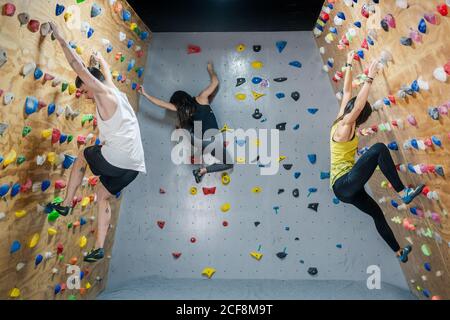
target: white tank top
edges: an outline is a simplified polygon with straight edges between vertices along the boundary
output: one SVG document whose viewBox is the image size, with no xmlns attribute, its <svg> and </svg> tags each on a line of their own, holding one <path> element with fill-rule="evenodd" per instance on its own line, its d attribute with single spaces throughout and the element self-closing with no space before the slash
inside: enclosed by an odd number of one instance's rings
<svg viewBox="0 0 450 320">
<path fill-rule="evenodd" d="M 114 87 L 113 91 L 117 98 L 117 107 L 113 116 L 107 121 L 102 120 L 100 116 L 97 107 L 96 113 L 100 139 L 102 146 L 101 152 L 103 156 L 110 164 L 119 168 L 132 170 L 146 173 L 144 153 L 141 138 L 139 124 L 136 115 L 129 102 L 127 96 Z"/>
</svg>

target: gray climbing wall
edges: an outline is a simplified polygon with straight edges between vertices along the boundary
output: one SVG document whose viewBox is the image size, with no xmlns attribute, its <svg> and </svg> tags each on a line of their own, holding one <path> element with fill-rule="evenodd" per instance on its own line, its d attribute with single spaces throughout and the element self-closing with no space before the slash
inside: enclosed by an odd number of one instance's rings
<svg viewBox="0 0 450 320">
<path fill-rule="evenodd" d="M 200 186 L 217 186 L 216 195 L 204 196 L 199 187 L 199 195 L 193 196 L 188 192 L 194 184 L 191 165 L 174 166 L 169 155 L 174 144 L 169 140 L 176 121 L 175 115 L 158 108 L 147 101 L 142 100 L 139 115 L 149 174 L 140 176 L 125 192 L 112 258 L 108 289 L 114 290 L 136 279 L 157 276 L 173 279 L 184 278 L 200 278 L 204 267 L 212 267 L 217 270 L 212 279 L 275 279 L 292 280 L 313 279 L 307 272 L 308 267 L 316 267 L 319 272 L 315 280 L 367 280 L 367 266 L 379 264 L 382 274 L 382 281 L 406 288 L 406 283 L 396 260 L 389 248 L 377 234 L 371 219 L 355 209 L 342 204 L 334 204 L 328 180 L 321 180 L 320 173 L 329 171 L 329 127 L 339 108 L 326 74 L 322 72 L 322 62 L 311 32 L 292 32 L 287 33 L 247 33 L 155 34 L 150 49 L 145 85 L 148 92 L 167 101 L 173 92 L 180 89 L 196 95 L 208 84 L 207 60 L 213 61 L 221 82 L 220 89 L 212 105 L 220 126 L 226 124 L 232 128 L 274 128 L 278 123 L 287 122 L 286 131 L 280 133 L 280 154 L 288 158 L 281 163 L 294 165 L 289 171 L 280 166 L 279 174 L 272 176 L 260 176 L 258 166 L 236 165 L 231 175 L 231 182 L 227 187 L 221 184 L 220 173 L 208 176 Z M 270 79 L 270 87 L 263 89 L 250 81 L 255 76 Z M 187 55 L 187 44 L 200 45 L 202 53 Z M 268 121 L 255 120 L 251 116 L 257 106 Z M 275 41 L 286 40 L 288 44 L 282 53 L 277 52 Z M 255 71 L 249 64 L 256 60 L 263 62 L 264 68 Z M 264 256 L 259 262 L 248 254 L 259 249 Z M 251 89 L 267 94 L 255 102 L 251 93 Z M 224 214 L 219 208 L 226 202 L 231 203 L 231 210 Z M 317 163 L 313 165 L 308 161 L 307 154 L 317 154 Z M 236 88 L 237 77 L 245 77 L 248 83 Z M 239 92 L 247 94 L 246 101 L 238 101 L 234 96 Z M 301 97 L 297 103 L 290 96 L 293 91 L 300 91 Z M 308 203 L 320 203 L 318 212 L 308 209 Z M 296 68 L 289 65 L 292 60 L 301 61 L 303 68 Z M 247 49 L 239 54 L 235 47 L 242 42 Z M 288 77 L 287 82 L 277 83 L 272 80 L 277 77 Z M 300 191 L 300 198 L 294 198 L 291 191 L 297 187 Z M 281 261 L 276 254 L 285 250 L 288 255 Z M 252 45 L 262 45 L 261 53 L 253 52 Z M 308 190 L 311 186 L 319 190 L 308 197 Z M 172 258 L 172 252 L 182 252 L 180 259 Z M 307 108 L 319 108 L 315 115 L 308 113 Z M 263 190 L 256 195 L 250 191 L 257 186 Z M 166 221 L 163 229 L 158 227 L 157 220 Z M 281 91 L 287 98 L 279 99 L 275 96 Z M 278 188 L 285 188 L 285 193 L 277 195 Z M 294 172 L 300 172 L 301 176 L 295 180 Z M 195 244 L 190 243 L 191 236 L 198 240 Z M 272 208 L 276 206 L 280 207 L 278 214 Z M 159 188 L 165 189 L 166 194 L 160 194 Z M 230 224 L 225 228 L 222 221 L 226 221 Z M 301 128 L 293 130 L 298 123 Z"/>
</svg>

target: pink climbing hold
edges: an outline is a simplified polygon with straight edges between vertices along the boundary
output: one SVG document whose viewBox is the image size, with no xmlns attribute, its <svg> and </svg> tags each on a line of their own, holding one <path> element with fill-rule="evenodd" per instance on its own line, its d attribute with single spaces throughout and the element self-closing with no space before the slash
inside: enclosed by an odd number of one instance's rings
<svg viewBox="0 0 450 320">
<path fill-rule="evenodd" d="M 10 17 L 14 15 L 16 10 L 16 8 L 14 4 L 10 3 L 6 3 L 3 7 L 2 13 L 4 16 L 8 16 Z"/>
<path fill-rule="evenodd" d="M 55 182 L 55 189 L 57 190 L 61 190 L 65 188 L 66 188 L 66 182 L 63 180 L 58 180 L 56 181 Z"/>
<path fill-rule="evenodd" d="M 450 77 L 450 61 L 446 63 L 444 67 L 444 69 L 448 76 L 449 75 Z"/>
<path fill-rule="evenodd" d="M 34 19 L 30 20 L 28 24 L 28 28 L 31 32 L 35 33 L 39 31 L 40 27 L 40 22 L 36 20 L 32 20 Z"/>
<path fill-rule="evenodd" d="M 47 73 L 45 73 L 44 78 L 44 82 L 49 81 L 51 81 L 55 79 L 55 78 L 54 76 Z"/>
<path fill-rule="evenodd" d="M 165 225 L 165 221 L 157 221 L 157 224 L 160 229 L 163 229 Z"/>
<path fill-rule="evenodd" d="M 32 187 L 32 180 L 28 178 L 26 182 L 25 183 L 21 185 L 20 190 L 21 193 L 24 193 L 30 191 Z"/>
<path fill-rule="evenodd" d="M 180 252 L 174 252 L 173 251 L 172 256 L 176 259 L 181 258 L 179 257 L 183 254 Z"/>
<path fill-rule="evenodd" d="M 86 137 L 81 135 L 80 134 L 77 138 L 77 143 L 81 145 L 85 145 L 86 143 Z"/>
</svg>

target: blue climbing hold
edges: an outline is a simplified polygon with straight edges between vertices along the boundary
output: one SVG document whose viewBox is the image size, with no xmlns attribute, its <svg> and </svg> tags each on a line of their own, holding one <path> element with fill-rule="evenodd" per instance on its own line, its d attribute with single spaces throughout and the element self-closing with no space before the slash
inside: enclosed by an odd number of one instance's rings
<svg viewBox="0 0 450 320">
<path fill-rule="evenodd" d="M 300 127 L 299 123 L 298 125 L 297 123 L 293 128 L 293 130 L 298 130 Z"/>
<path fill-rule="evenodd" d="M 0 165 L 2 163 L 4 159 L 3 156 L 0 155 Z"/>
<path fill-rule="evenodd" d="M 87 33 L 87 37 L 88 39 L 92 37 L 95 31 L 93 28 L 89 28 L 88 32 Z"/>
<path fill-rule="evenodd" d="M 57 284 L 54 289 L 54 294 L 56 295 L 61 292 L 62 288 L 60 284 Z"/>
<path fill-rule="evenodd" d="M 417 150 L 419 149 L 418 143 L 417 139 L 412 139 L 411 142 L 411 146 Z"/>
<path fill-rule="evenodd" d="M 39 102 L 37 98 L 28 96 L 26 99 L 25 106 L 25 111 L 26 115 L 30 115 L 38 111 Z"/>
<path fill-rule="evenodd" d="M 407 167 L 410 172 L 415 174 L 416 173 L 417 173 L 415 169 L 414 170 L 414 165 L 410 163 L 408 163 Z"/>
<path fill-rule="evenodd" d="M 137 70 L 138 78 L 141 78 L 142 77 L 144 72 L 144 68 L 142 67 L 141 67 Z"/>
<path fill-rule="evenodd" d="M 411 215 L 412 214 L 417 216 L 418 214 L 417 208 L 415 207 L 414 207 L 410 208 Z"/>
<path fill-rule="evenodd" d="M 252 83 L 257 84 L 261 83 L 263 79 L 259 77 L 253 77 L 252 79 Z"/>
<path fill-rule="evenodd" d="M 134 45 L 134 41 L 131 39 L 129 39 L 127 44 L 127 48 L 129 49 Z"/>
<path fill-rule="evenodd" d="M 431 267 L 430 262 L 429 264 L 428 262 L 424 264 L 424 267 L 426 271 L 431 271 Z"/>
<path fill-rule="evenodd" d="M 391 204 L 394 208 L 398 208 L 399 204 L 397 201 L 393 200 L 391 200 Z"/>
<path fill-rule="evenodd" d="M 317 155 L 315 154 L 310 154 L 307 156 L 309 161 L 311 164 L 315 164 L 317 160 Z"/>
<path fill-rule="evenodd" d="M 368 44 L 372 46 L 375 44 L 373 40 L 369 35 L 367 38 L 367 40 Z"/>
<path fill-rule="evenodd" d="M 420 91 L 420 87 L 417 80 L 414 80 L 412 84 L 411 85 L 411 90 L 415 91 L 413 92 L 418 92 Z"/>
<path fill-rule="evenodd" d="M 422 292 L 425 297 L 429 298 L 431 295 L 430 291 L 428 289 L 424 289 Z"/>
<path fill-rule="evenodd" d="M 391 141 L 393 142 L 390 142 L 387 146 L 390 150 L 397 151 L 399 150 L 398 145 L 396 141 Z"/>
<path fill-rule="evenodd" d="M 427 26 L 426 22 L 424 18 L 422 18 L 419 23 L 418 28 L 418 29 L 421 33 L 425 34 L 427 30 Z"/>
<path fill-rule="evenodd" d="M 360 21 L 356 21 L 354 24 L 357 28 L 361 28 L 362 26 L 361 22 Z"/>
<path fill-rule="evenodd" d="M 137 83 L 133 82 L 131 85 L 132 90 L 136 90 L 136 89 L 138 85 Z"/>
<path fill-rule="evenodd" d="M 4 197 L 8 193 L 10 189 L 10 185 L 8 184 L 4 184 L 0 186 L 0 197 Z"/>
<path fill-rule="evenodd" d="M 130 72 L 134 67 L 136 62 L 135 59 L 131 59 L 128 65 L 127 71 Z"/>
<path fill-rule="evenodd" d="M 321 26 L 318 22 L 315 26 L 315 28 L 323 32 L 324 30 L 322 26 L 322 24 Z"/>
<path fill-rule="evenodd" d="M 334 60 L 330 58 L 327 60 L 327 65 L 331 68 L 335 67 L 334 66 Z"/>
<path fill-rule="evenodd" d="M 47 112 L 49 117 L 51 115 L 55 112 L 56 108 L 56 105 L 54 103 L 50 103 L 48 106 Z"/>
<path fill-rule="evenodd" d="M 148 38 L 149 34 L 147 31 L 144 31 L 140 33 L 140 39 L 144 41 Z"/>
<path fill-rule="evenodd" d="M 119 199 L 121 195 L 121 192 L 118 192 L 115 197 L 117 198 L 115 199 Z"/>
<path fill-rule="evenodd" d="M 101 143 L 100 139 L 98 137 L 95 142 L 95 145 L 100 145 Z"/>
<path fill-rule="evenodd" d="M 365 57 L 364 51 L 363 50 L 359 50 L 358 49 L 357 54 L 361 59 L 364 59 Z"/>
<path fill-rule="evenodd" d="M 21 185 L 18 183 L 17 183 L 13 185 L 11 189 L 11 197 L 14 197 L 20 193 L 20 189 Z"/>
<path fill-rule="evenodd" d="M 80 276 L 80 281 L 83 280 L 85 274 L 84 271 L 80 271 L 79 278 Z"/>
<path fill-rule="evenodd" d="M 289 65 L 297 68 L 301 68 L 302 66 L 302 64 L 298 61 L 291 61 L 289 64 Z"/>
<path fill-rule="evenodd" d="M 338 12 L 337 15 L 340 19 L 345 20 L 346 20 L 346 17 L 344 13 L 342 12 Z"/>
<path fill-rule="evenodd" d="M 308 108 L 307 110 L 310 114 L 315 115 L 318 111 L 320 109 L 316 108 Z"/>
<path fill-rule="evenodd" d="M 434 136 L 431 137 L 433 143 L 437 146 L 440 147 L 442 147 L 442 143 L 440 139 L 438 137 Z"/>
<path fill-rule="evenodd" d="M 35 261 L 35 266 L 38 266 L 43 260 L 43 256 L 39 254 L 39 255 L 36 256 Z"/>
<path fill-rule="evenodd" d="M 65 134 L 61 134 L 59 141 L 60 144 L 65 143 L 63 142 L 67 141 L 68 137 L 69 136 Z"/>
<path fill-rule="evenodd" d="M 320 175 L 320 179 L 323 180 L 330 179 L 330 172 L 321 172 Z"/>
<path fill-rule="evenodd" d="M 383 100 L 384 104 L 387 106 L 391 106 L 391 102 L 389 98 L 385 97 Z"/>
<path fill-rule="evenodd" d="M 307 197 L 311 197 L 309 196 L 313 193 L 315 193 L 319 190 L 316 188 L 312 188 L 314 187 L 310 188 L 309 187 L 308 192 L 309 192 L 307 196 Z"/>
<path fill-rule="evenodd" d="M 80 220 L 80 226 L 82 226 L 86 224 L 87 222 L 87 220 L 83 217 L 81 217 Z"/>
<path fill-rule="evenodd" d="M 285 41 L 278 41 L 277 43 L 276 41 L 276 46 L 278 50 L 279 53 L 281 53 L 285 48 L 287 44 L 287 42 Z"/>
<path fill-rule="evenodd" d="M 342 247 L 342 244 L 338 244 L 335 246 L 339 249 L 342 249 L 343 245 Z"/>
<path fill-rule="evenodd" d="M 50 187 L 51 183 L 51 181 L 49 180 L 44 180 L 41 185 L 41 190 L 44 192 Z"/>
<path fill-rule="evenodd" d="M 294 175 L 295 180 L 296 179 L 300 178 L 301 174 L 300 172 L 295 172 Z"/>
<path fill-rule="evenodd" d="M 106 49 L 107 53 L 111 53 L 113 49 L 113 46 L 110 44 L 109 44 Z"/>
<path fill-rule="evenodd" d="M 285 94 L 283 93 L 276 93 L 276 97 L 279 99 L 281 99 L 285 98 Z"/>
<path fill-rule="evenodd" d="M 91 18 L 94 18 L 98 16 L 102 13 L 102 7 L 96 3 L 94 3 L 91 8 Z"/>
<path fill-rule="evenodd" d="M 336 27 L 330 27 L 330 29 L 329 29 L 331 33 L 338 34 L 338 31 Z"/>
<path fill-rule="evenodd" d="M 119 74 L 117 78 L 118 83 L 119 82 L 122 81 L 123 78 L 121 74 Z"/>
<path fill-rule="evenodd" d="M 131 15 L 130 11 L 129 11 L 125 9 L 123 9 L 122 12 L 121 16 L 123 20 L 123 21 L 127 22 L 131 20 Z"/>
<path fill-rule="evenodd" d="M 56 16 L 60 16 L 65 10 L 65 6 L 64 5 L 56 4 L 55 14 Z"/>
<path fill-rule="evenodd" d="M 64 155 L 63 168 L 65 169 L 69 169 L 75 161 L 76 159 L 76 157 L 66 154 Z"/>
<path fill-rule="evenodd" d="M 332 201 L 335 205 L 337 205 L 341 202 L 340 201 L 338 198 L 334 197 Z"/>
<path fill-rule="evenodd" d="M 35 80 L 39 80 L 43 75 L 43 71 L 39 68 L 37 66 L 34 72 L 34 76 Z"/>
<path fill-rule="evenodd" d="M 20 251 L 21 245 L 19 241 L 15 240 L 12 244 L 10 248 L 10 254 L 12 254 L 18 251 L 19 249 Z"/>
</svg>

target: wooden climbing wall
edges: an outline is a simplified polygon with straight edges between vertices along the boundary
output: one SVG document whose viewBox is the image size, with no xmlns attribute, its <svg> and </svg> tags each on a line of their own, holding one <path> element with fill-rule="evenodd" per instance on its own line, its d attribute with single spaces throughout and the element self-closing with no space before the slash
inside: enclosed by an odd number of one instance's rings
<svg viewBox="0 0 450 320">
<path fill-rule="evenodd" d="M 62 92 L 63 83 L 73 84 L 76 76 L 66 61 L 58 43 L 40 34 L 31 32 L 26 25 L 20 26 L 18 15 L 25 12 L 33 19 L 43 22 L 54 20 L 62 29 L 67 39 L 83 50 L 81 54 L 87 65 L 92 50 L 99 50 L 111 66 L 119 89 L 126 93 L 133 107 L 138 110 L 138 96 L 135 90 L 136 84 L 142 84 L 136 69 L 145 67 L 148 43 L 151 37 L 150 32 L 126 1 L 98 0 L 94 2 L 102 8 L 101 14 L 91 18 L 91 11 L 94 1 L 60 0 L 56 1 L 26 0 L 6 1 L 0 0 L 0 8 L 10 2 L 17 7 L 14 16 L 0 15 L 0 46 L 7 52 L 8 60 L 0 69 L 0 87 L 3 91 L 0 106 L 0 122 L 9 126 L 0 139 L 0 156 L 5 158 L 0 168 L 0 186 L 6 184 L 19 184 L 25 189 L 13 198 L 10 191 L 0 201 L 0 299 L 10 299 L 13 287 L 21 290 L 18 299 L 93 299 L 105 286 L 109 263 L 109 258 L 91 266 L 83 262 L 83 254 L 91 249 L 95 242 L 97 207 L 95 200 L 95 188 L 84 182 L 77 195 L 80 199 L 91 200 L 84 208 L 79 202 L 72 216 L 61 217 L 55 222 L 50 222 L 40 206 L 51 201 L 57 196 L 64 196 L 64 191 L 55 190 L 55 181 L 60 180 L 68 181 L 70 169 L 64 170 L 60 164 L 52 164 L 47 161 L 42 165 L 37 165 L 37 156 L 51 153 L 75 155 L 85 147 L 77 143 L 78 136 L 94 135 L 93 139 L 88 141 L 87 145 L 94 143 L 97 132 L 93 121 L 82 124 L 83 115 L 95 114 L 95 106 L 84 98 L 77 98 L 75 93 L 69 94 L 69 88 Z M 72 263 L 79 267 L 85 275 L 81 282 L 81 289 L 66 289 L 55 295 L 55 289 L 59 283 L 63 289 L 69 276 L 66 272 L 66 266 Z M 61 79 L 62 83 L 53 88 L 52 81 L 35 80 L 33 72 L 24 78 L 21 74 L 23 66 L 34 61 L 42 71 Z M 24 116 L 26 96 L 33 96 L 48 105 L 52 103 L 56 104 L 56 112 L 48 116 L 48 106 L 31 115 Z M 121 197 L 112 201 L 112 217 L 111 228 L 106 241 L 106 255 L 110 255 L 114 237 L 114 226 L 117 221 Z M 73 136 L 72 142 L 51 144 L 51 138 L 42 138 L 42 130 L 57 128 L 64 134 Z M 11 150 L 16 150 L 18 160 L 24 155 L 26 161 L 18 165 L 17 160 L 5 167 L 5 161 Z M 89 39 L 77 23 L 78 11 L 80 23 L 87 22 L 95 32 Z M 73 118 L 58 114 L 58 110 L 65 110 L 67 105 L 81 114 Z M 3 98 L 8 93 L 13 93 L 16 97 L 11 104 L 5 106 Z M 41 192 L 41 182 L 50 179 L 51 185 L 45 192 Z M 58 17 L 55 12 L 57 4 L 65 6 L 65 11 Z M 11 247 L 16 240 L 22 247 L 16 252 L 10 253 Z M 25 126 L 31 127 L 31 132 L 23 138 L 22 131 Z M 35 260 L 38 255 L 43 255 L 43 261 L 35 267 Z M 123 12 L 131 13 L 131 20 L 123 21 Z M 135 59 L 135 66 L 128 73 L 128 67 L 131 59 Z M 81 237 L 87 237 L 86 247 L 80 247 Z M 33 237 L 39 240 L 34 248 L 29 248 Z M 64 251 L 58 255 L 57 246 L 62 244 Z M 107 52 L 107 42 L 101 39 L 108 39 L 112 50 Z M 49 228 L 56 229 L 56 235 L 49 235 Z M 68 12 L 73 12 L 71 19 L 64 21 Z M 126 40 L 119 38 L 121 31 Z M 93 176 L 89 171 L 86 178 Z M 26 181 L 31 190 L 27 190 Z M 79 260 L 75 264 L 73 258 Z"/>
<path fill-rule="evenodd" d="M 342 0 L 324 2 L 324 7 L 333 2 L 334 8 L 328 12 L 330 18 L 326 24 L 321 35 L 317 34 L 317 44 L 321 48 L 325 65 L 330 58 L 334 59 L 334 66 L 329 71 L 331 82 L 336 93 L 342 90 L 344 80 L 334 81 L 335 74 L 344 66 L 348 49 L 364 51 L 364 59 L 359 62 L 354 60 L 354 80 L 372 59 L 379 59 L 384 51 L 389 52 L 393 58 L 374 82 L 369 101 L 374 105 L 394 94 L 397 103 L 390 106 L 382 104 L 382 108 L 374 113 L 364 128 L 375 127 L 379 131 L 361 138 L 360 149 L 378 142 L 390 143 L 395 140 L 399 147 L 399 151 L 390 151 L 396 164 L 411 164 L 442 165 L 446 174 L 450 169 L 450 121 L 445 113 L 446 105 L 450 100 L 449 79 L 445 83 L 437 80 L 433 75 L 435 69 L 443 66 L 450 61 L 450 43 L 447 38 L 450 31 L 450 17 L 442 16 L 436 8 L 445 1 L 431 0 L 408 0 L 409 7 L 405 9 L 398 6 L 396 0 L 383 1 L 372 6 L 375 10 L 367 20 L 361 13 L 362 6 L 373 1 L 360 1 L 349 6 Z M 394 191 L 385 186 L 385 177 L 378 170 L 369 183 L 377 201 L 381 201 L 383 210 L 401 245 L 412 243 L 414 248 L 409 262 L 402 266 L 411 290 L 421 299 L 450 298 L 450 223 L 447 216 L 450 206 L 450 185 L 447 176 L 442 177 L 434 173 L 413 173 L 408 171 L 400 173 L 402 180 L 408 184 L 425 183 L 431 191 L 436 191 L 439 197 L 438 201 L 421 196 L 404 210 L 395 209 L 390 200 L 397 200 Z M 411 29 L 417 31 L 419 23 L 426 13 L 435 13 L 440 23 L 436 25 L 426 22 L 427 30 L 422 43 L 414 43 L 412 47 L 401 45 L 400 38 L 404 36 L 409 37 Z M 398 92 L 404 84 L 409 86 L 420 77 L 429 84 L 429 91 L 423 90 L 405 99 L 399 97 Z M 403 145 L 407 140 L 415 139 L 425 141 L 433 136 L 437 137 L 442 143 L 442 148 L 434 144 L 424 150 L 404 149 Z M 381 27 L 381 22 L 388 14 L 392 14 L 396 22 L 396 27 L 386 32 Z M 343 50 L 338 46 L 341 39 L 352 27 L 357 34 Z M 439 120 L 434 120 L 427 114 L 430 106 L 443 106 Z M 375 43 L 367 49 L 362 49 L 363 40 L 369 36 Z M 335 16 L 340 12 L 344 13 L 345 19 L 341 25 L 336 25 Z M 330 38 L 330 27 L 335 27 L 338 33 L 330 44 L 326 37 Z M 412 114 L 419 124 L 413 127 L 406 119 Z M 410 208 L 420 208 L 424 214 L 420 216 L 411 213 Z M 399 121 L 404 123 L 404 128 L 395 127 L 391 121 Z M 391 130 L 384 130 L 383 124 L 390 123 Z M 361 21 L 361 29 L 354 24 Z"/>
</svg>

